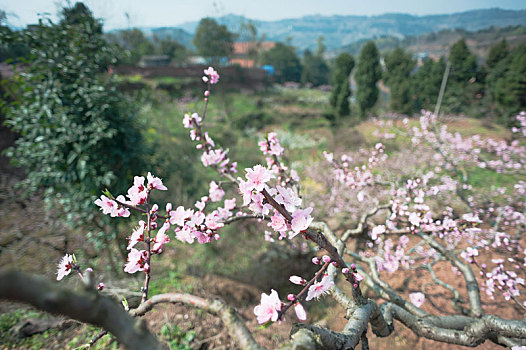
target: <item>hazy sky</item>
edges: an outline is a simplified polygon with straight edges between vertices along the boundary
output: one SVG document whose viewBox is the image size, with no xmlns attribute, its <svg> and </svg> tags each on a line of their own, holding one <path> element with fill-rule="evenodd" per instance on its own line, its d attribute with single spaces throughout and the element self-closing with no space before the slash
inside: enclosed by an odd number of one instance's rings
<svg viewBox="0 0 526 350">
<path fill-rule="evenodd" d="M 505 9 L 526 9 L 526 0 L 443 0 L 437 1 L 411 0 L 246 0 L 110 0 L 87 0 L 83 1 L 94 11 L 95 16 L 104 20 L 106 29 L 133 27 L 174 26 L 184 22 L 197 20 L 203 17 L 210 16 L 215 17 L 232 13 L 245 16 L 252 19 L 269 20 L 298 17 L 314 14 L 333 15 L 375 15 L 389 12 L 408 13 L 417 15 L 450 13 L 483 8 L 499 7 Z M 9 24 L 15 26 L 24 26 L 29 23 L 36 23 L 38 19 L 38 13 L 46 13 L 55 14 L 59 5 L 65 3 L 65 0 L 0 0 L 0 8 L 8 13 Z"/>
</svg>

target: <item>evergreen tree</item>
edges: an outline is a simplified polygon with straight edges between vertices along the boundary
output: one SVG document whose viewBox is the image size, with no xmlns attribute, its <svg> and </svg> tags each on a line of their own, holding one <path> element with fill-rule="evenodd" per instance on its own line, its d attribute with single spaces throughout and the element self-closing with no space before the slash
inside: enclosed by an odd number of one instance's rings
<svg viewBox="0 0 526 350">
<path fill-rule="evenodd" d="M 499 61 L 489 75 L 488 80 L 488 85 L 494 100 L 507 117 L 513 117 L 517 113 L 526 108 L 526 44 L 522 44 L 510 51 L 505 58 Z"/>
<path fill-rule="evenodd" d="M 302 71 L 301 63 L 295 51 L 294 47 L 281 43 L 277 43 L 273 48 L 263 53 L 262 58 L 263 64 L 272 65 L 275 70 L 275 81 L 279 83 L 290 81 L 300 82 Z"/>
<path fill-rule="evenodd" d="M 203 18 L 199 23 L 194 37 L 193 42 L 196 47 L 199 54 L 207 59 L 212 64 L 219 64 L 222 58 L 231 56 L 233 49 L 233 44 L 235 40 L 235 34 L 230 32 L 225 25 L 219 25 L 213 18 Z"/>
<path fill-rule="evenodd" d="M 322 56 L 314 55 L 308 49 L 304 51 L 303 64 L 303 68 L 302 72 L 301 81 L 303 84 L 310 83 L 314 86 L 324 85 L 328 83 L 328 79 L 329 69 Z"/>
<path fill-rule="evenodd" d="M 490 70 L 494 68 L 499 62 L 505 58 L 508 54 L 509 48 L 508 50 L 508 45 L 505 39 L 502 39 L 500 42 L 490 48 L 486 62 L 486 64 Z"/>
<path fill-rule="evenodd" d="M 481 77 L 477 68 L 476 57 L 471 54 L 464 39 L 460 39 L 451 47 L 449 59 L 451 64 L 451 68 L 444 96 L 443 105 L 445 111 L 456 113 L 463 112 L 475 102 L 474 100 L 477 94 L 483 93 L 483 82 L 479 81 Z"/>
<path fill-rule="evenodd" d="M 385 61 L 386 71 L 384 77 L 384 81 L 390 88 L 390 106 L 392 110 L 403 113 L 408 114 L 412 111 L 412 103 L 410 89 L 410 75 L 415 66 L 415 61 L 410 53 L 400 48 L 397 48 L 385 56 Z"/>
<path fill-rule="evenodd" d="M 73 224 L 89 223 L 97 209 L 92 203 L 105 187 L 115 188 L 116 193 L 125 193 L 132 175 L 144 172 L 145 160 L 144 155 L 145 149 L 138 122 L 135 117 L 133 106 L 117 89 L 108 73 L 108 66 L 117 62 L 118 50 L 107 44 L 102 35 L 100 22 L 96 21 L 85 6 L 76 5 L 64 13 L 63 19 L 57 24 L 40 21 L 39 25 L 24 33 L 26 41 L 32 49 L 24 70 L 13 82 L 18 83 L 19 98 L 8 107 L 5 123 L 19 135 L 14 146 L 6 152 L 15 164 L 24 168 L 28 176 L 20 183 L 27 192 L 42 190 L 47 203 L 56 210 L 62 210 L 66 220 Z"/>
<path fill-rule="evenodd" d="M 337 56 L 334 62 L 332 77 L 332 85 L 333 87 L 330 98 L 330 102 L 335 114 L 339 118 L 349 115 L 350 111 L 349 104 L 349 98 L 351 95 L 349 80 L 350 75 L 354 67 L 355 63 L 354 59 L 350 54 L 342 53 L 338 56 Z"/>
<path fill-rule="evenodd" d="M 440 60 L 436 62 L 431 59 L 426 59 L 421 67 L 417 71 L 411 80 L 411 91 L 413 103 L 413 110 L 418 111 L 422 109 L 429 110 L 433 110 L 436 104 L 446 64 L 442 57 Z"/>
<path fill-rule="evenodd" d="M 355 78 L 357 86 L 357 90 L 356 97 L 360 110 L 363 115 L 374 106 L 378 99 L 379 91 L 376 85 L 381 78 L 381 69 L 379 61 L 379 54 L 375 44 L 373 41 L 369 41 L 361 50 L 355 74 Z"/>
</svg>

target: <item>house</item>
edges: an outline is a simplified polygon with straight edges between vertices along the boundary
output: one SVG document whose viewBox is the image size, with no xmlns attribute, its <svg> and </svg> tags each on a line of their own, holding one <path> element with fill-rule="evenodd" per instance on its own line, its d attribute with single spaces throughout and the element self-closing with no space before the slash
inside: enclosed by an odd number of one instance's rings
<svg viewBox="0 0 526 350">
<path fill-rule="evenodd" d="M 254 52 L 260 53 L 269 50 L 275 46 L 275 42 L 266 41 L 264 42 L 235 42 L 233 48 L 233 53 L 229 63 L 232 65 L 239 65 L 244 68 L 250 68 L 255 67 L 256 63 L 252 54 Z"/>
</svg>

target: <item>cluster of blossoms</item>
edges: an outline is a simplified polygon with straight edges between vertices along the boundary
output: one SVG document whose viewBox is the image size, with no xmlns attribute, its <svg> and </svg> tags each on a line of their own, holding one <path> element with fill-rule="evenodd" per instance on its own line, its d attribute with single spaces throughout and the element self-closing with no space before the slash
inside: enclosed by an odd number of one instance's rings
<svg viewBox="0 0 526 350">
<path fill-rule="evenodd" d="M 475 164 L 481 168 L 488 168 L 493 169 L 500 173 L 526 169 L 526 147 L 520 144 L 519 140 L 514 140 L 509 143 L 503 140 L 497 140 L 490 138 L 483 138 L 479 135 L 474 135 L 470 137 L 464 137 L 458 132 L 452 133 L 447 130 L 447 126 L 443 125 L 438 128 L 436 117 L 427 111 L 420 119 L 420 123 L 419 127 L 415 126 L 407 129 L 412 138 L 412 142 L 416 145 L 423 143 L 430 143 L 438 150 L 437 157 L 440 160 L 439 165 L 444 166 L 448 170 L 454 170 L 459 163 L 466 162 Z M 515 128 L 515 132 L 521 134 L 523 129 Z M 524 118 L 523 114 L 516 117 L 520 121 Z M 439 129 L 438 133 L 434 130 Z"/>
</svg>

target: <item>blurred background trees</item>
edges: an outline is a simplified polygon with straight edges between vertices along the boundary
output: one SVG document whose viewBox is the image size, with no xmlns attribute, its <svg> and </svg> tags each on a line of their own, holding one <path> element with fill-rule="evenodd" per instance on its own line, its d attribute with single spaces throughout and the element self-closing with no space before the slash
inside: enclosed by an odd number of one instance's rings
<svg viewBox="0 0 526 350">
<path fill-rule="evenodd" d="M 134 174 L 140 173 L 147 163 L 148 150 L 141 133 L 142 126 L 136 117 L 136 105 L 116 89 L 110 66 L 116 64 L 120 55 L 118 48 L 107 43 L 103 36 L 101 24 L 81 2 L 71 7 L 65 8 L 58 23 L 43 19 L 38 24 L 23 32 L 20 37 L 30 48 L 23 71 L 13 82 L 17 99 L 7 108 L 6 123 L 18 136 L 14 146 L 8 149 L 7 154 L 16 166 L 22 166 L 27 176 L 20 184 L 27 194 L 43 189 L 44 198 L 48 205 L 62 213 L 65 220 L 75 226 L 82 224 L 104 230 L 106 226 L 104 221 L 93 220 L 93 215 L 97 210 L 92 203 L 100 194 L 102 189 L 110 186 L 119 192 L 123 192 Z"/>
</svg>

